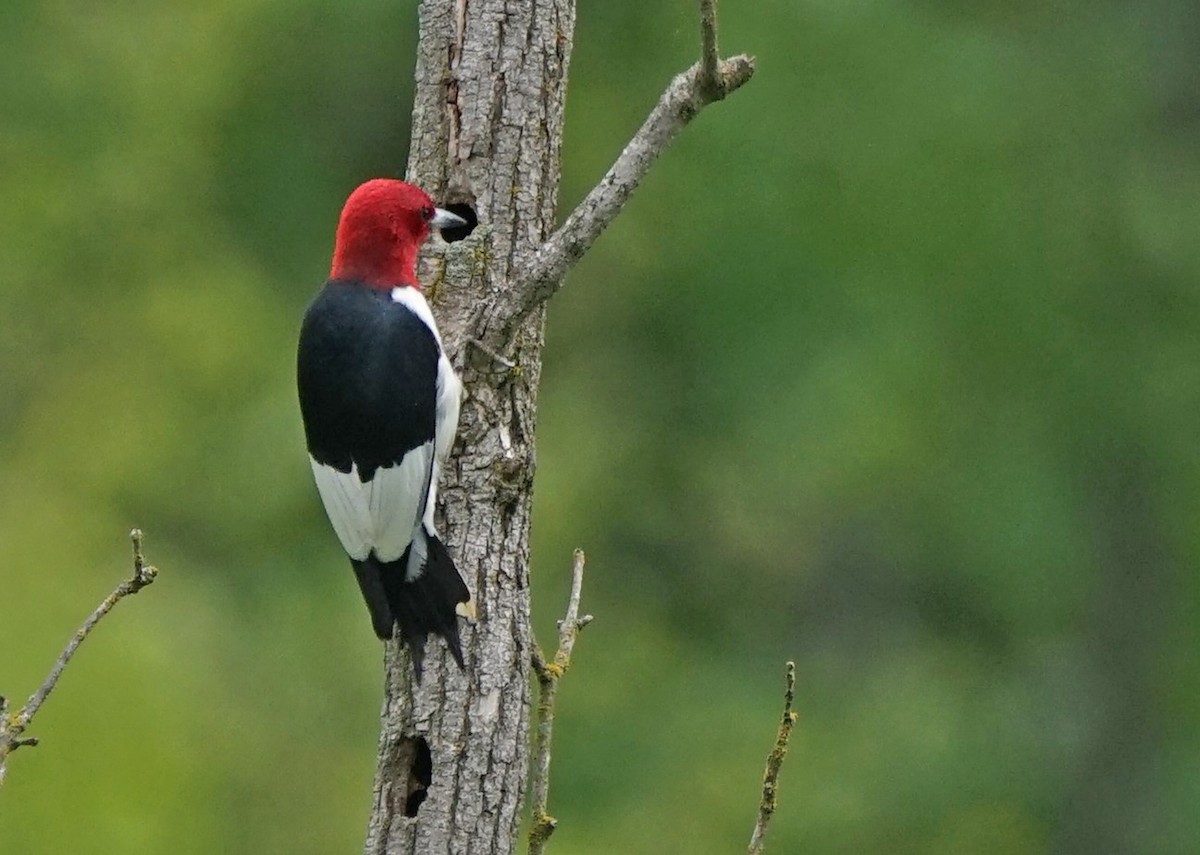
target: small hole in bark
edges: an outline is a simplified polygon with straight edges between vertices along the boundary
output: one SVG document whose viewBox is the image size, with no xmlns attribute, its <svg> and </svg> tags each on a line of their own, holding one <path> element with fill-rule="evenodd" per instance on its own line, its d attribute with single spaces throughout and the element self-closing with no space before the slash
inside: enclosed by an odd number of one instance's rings
<svg viewBox="0 0 1200 855">
<path fill-rule="evenodd" d="M 427 791 L 432 779 L 432 761 L 430 749 L 427 741 L 422 736 L 410 740 L 412 747 L 411 762 L 407 785 L 407 793 L 404 810 L 404 816 L 411 818 L 416 817 L 419 808 L 427 796 Z"/>
<path fill-rule="evenodd" d="M 440 230 L 442 238 L 447 242 L 455 242 L 464 239 L 471 233 L 478 223 L 477 215 L 471 205 L 463 203 L 446 204 L 445 209 L 467 221 L 467 225 L 463 227 L 456 227 L 444 228 Z"/>
</svg>

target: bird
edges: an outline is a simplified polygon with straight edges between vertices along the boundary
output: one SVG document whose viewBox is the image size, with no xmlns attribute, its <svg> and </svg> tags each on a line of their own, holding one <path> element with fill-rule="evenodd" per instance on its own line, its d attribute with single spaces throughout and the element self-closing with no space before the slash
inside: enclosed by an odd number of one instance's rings
<svg viewBox="0 0 1200 855">
<path fill-rule="evenodd" d="M 426 191 L 403 181 L 378 177 L 361 184 L 347 197 L 337 225 L 330 275 L 303 315 L 297 351 L 297 388 L 306 444 L 317 489 L 332 527 L 350 560 L 376 635 L 382 640 L 392 639 L 396 627 L 410 650 L 416 679 L 421 678 L 428 634 L 442 636 L 460 669 L 464 666 L 457 616 L 475 617 L 472 596 L 433 523 L 439 472 L 449 454 L 456 432 L 463 387 L 444 350 L 437 325 L 415 274 L 417 251 L 435 228 L 466 227 L 466 220 L 435 205 Z"/>
</svg>

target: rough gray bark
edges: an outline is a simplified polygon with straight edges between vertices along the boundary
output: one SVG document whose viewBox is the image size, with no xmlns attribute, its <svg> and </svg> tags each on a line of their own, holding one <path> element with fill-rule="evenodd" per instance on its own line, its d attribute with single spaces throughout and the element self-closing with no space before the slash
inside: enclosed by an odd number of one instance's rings
<svg viewBox="0 0 1200 855">
<path fill-rule="evenodd" d="M 517 835 L 528 764 L 530 634 L 528 620 L 528 537 L 534 457 L 535 396 L 540 373 L 543 310 L 532 311 L 515 333 L 511 355 L 516 367 L 510 370 L 467 343 L 477 307 L 489 302 L 550 233 L 554 220 L 566 79 L 574 20 L 573 0 L 425 0 L 420 7 L 420 36 L 408 177 L 443 203 L 466 202 L 476 209 L 481 225 L 467 239 L 433 251 L 421 268 L 450 356 L 461 371 L 466 392 L 455 453 L 442 477 L 443 534 L 475 595 L 479 621 L 464 630 L 465 670 L 460 672 L 439 644 L 431 644 L 423 683 L 413 682 L 407 653 L 389 644 L 386 657 L 387 680 L 378 769 L 366 853 L 510 853 Z M 421 740 L 427 742 L 432 766 L 427 796 L 412 818 L 405 815 L 410 793 L 422 787 Z"/>
<path fill-rule="evenodd" d="M 455 668 L 440 645 L 430 645 L 424 684 L 413 683 L 407 651 L 389 643 L 381 742 L 366 849 L 368 855 L 422 854 L 507 855 L 515 846 L 528 768 L 529 668 L 533 650 L 529 629 L 528 540 L 534 458 L 534 429 L 545 304 L 564 276 L 619 211 L 660 152 L 704 106 L 721 99 L 749 80 L 755 68 L 750 56 L 721 60 L 717 53 L 715 0 L 700 0 L 702 61 L 676 78 L 606 176 L 553 235 L 567 72 L 573 37 L 574 0 L 422 0 L 408 178 L 444 203 L 472 205 L 481 225 L 464 241 L 434 247 L 423 260 L 420 275 L 430 294 L 448 352 L 460 370 L 466 392 L 455 451 L 442 478 L 443 536 L 475 594 L 479 621 L 464 632 L 465 671 Z"/>
</svg>

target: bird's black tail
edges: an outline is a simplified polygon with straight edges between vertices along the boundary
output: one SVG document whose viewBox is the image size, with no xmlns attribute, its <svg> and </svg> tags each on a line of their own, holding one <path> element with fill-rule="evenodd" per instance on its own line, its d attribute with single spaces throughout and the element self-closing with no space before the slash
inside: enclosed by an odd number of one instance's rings
<svg viewBox="0 0 1200 855">
<path fill-rule="evenodd" d="M 460 603 L 470 609 L 470 594 L 446 548 L 437 536 L 422 529 L 418 536 L 424 535 L 427 558 L 421 573 L 412 581 L 405 581 L 411 545 L 397 561 L 383 563 L 371 556 L 365 560 L 352 562 L 372 619 L 373 629 L 382 640 L 393 637 L 393 622 L 399 625 L 401 634 L 410 649 L 417 678 L 421 678 L 426 638 L 431 632 L 444 638 L 452 655 L 461 669 L 464 664 L 458 627 Z"/>
</svg>

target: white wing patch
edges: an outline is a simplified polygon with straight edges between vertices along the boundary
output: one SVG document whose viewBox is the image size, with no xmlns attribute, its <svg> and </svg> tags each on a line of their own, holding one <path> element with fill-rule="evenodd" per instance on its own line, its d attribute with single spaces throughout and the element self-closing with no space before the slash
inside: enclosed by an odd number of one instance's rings
<svg viewBox="0 0 1200 855">
<path fill-rule="evenodd" d="M 423 512 L 423 522 L 431 533 L 437 533 L 433 523 L 440 466 L 448 457 L 454 441 L 461 407 L 462 385 L 443 350 L 440 335 L 431 311 L 423 295 L 418 289 L 410 287 L 399 287 L 392 290 L 392 301 L 403 305 L 415 314 L 432 332 L 438 344 L 440 353 L 438 364 L 435 435 L 435 455 L 427 502 Z"/>
<path fill-rule="evenodd" d="M 423 574 L 428 555 L 428 546 L 425 532 L 422 526 L 418 525 L 415 530 L 411 549 L 405 570 L 405 582 L 413 582 Z"/>
<path fill-rule="evenodd" d="M 444 353 L 439 357 L 437 387 L 437 407 L 435 428 L 436 456 L 439 463 L 444 462 L 448 456 L 454 441 L 461 406 L 462 384 Z"/>
<path fill-rule="evenodd" d="M 328 517 L 342 546 L 350 557 L 356 560 L 363 560 L 368 557 L 372 546 L 372 532 L 366 492 L 359 481 L 356 468 L 352 468 L 351 473 L 342 473 L 332 467 L 319 463 L 310 456 L 310 461 L 317 487 Z"/>
<path fill-rule="evenodd" d="M 363 484 L 355 465 L 348 474 L 310 459 L 319 492 L 332 525 L 344 549 L 354 559 L 363 560 L 373 551 L 379 560 L 387 562 L 398 560 L 413 538 L 422 516 L 426 487 L 433 475 L 434 442 L 430 441 L 409 451 L 398 465 L 377 469 L 371 481 Z"/>
<path fill-rule="evenodd" d="M 387 562 L 398 560 L 414 537 L 415 529 L 420 523 L 426 497 L 426 488 L 431 480 L 434 442 L 428 442 L 407 453 L 399 465 L 377 470 L 371 482 L 364 486 L 368 489 L 372 523 L 374 527 L 374 551 L 380 560 Z"/>
<path fill-rule="evenodd" d="M 434 519 L 438 482 L 441 466 L 448 457 L 455 438 L 461 403 L 462 384 L 443 353 L 438 362 L 438 371 L 435 431 L 435 458 L 428 500 L 424 512 L 423 521 L 429 532 L 436 534 Z"/>
</svg>

